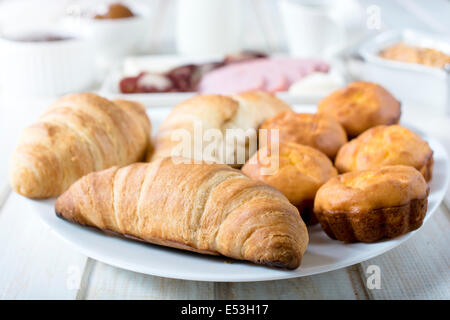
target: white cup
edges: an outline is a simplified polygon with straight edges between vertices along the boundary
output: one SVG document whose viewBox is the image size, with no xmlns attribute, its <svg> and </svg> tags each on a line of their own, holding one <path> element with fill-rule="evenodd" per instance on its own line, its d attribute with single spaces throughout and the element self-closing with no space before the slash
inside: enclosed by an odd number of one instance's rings
<svg viewBox="0 0 450 320">
<path fill-rule="evenodd" d="M 359 20 L 361 17 L 360 7 L 354 0 L 336 1 L 325 0 L 307 1 L 280 0 L 279 5 L 282 19 L 284 26 L 290 54 L 301 57 L 318 57 L 328 59 L 330 58 L 346 46 L 349 36 L 347 28 L 348 25 L 355 25 L 354 20 Z"/>
<path fill-rule="evenodd" d="M 176 46 L 179 53 L 192 56 L 223 55 L 232 52 L 238 52 L 241 48 L 241 1 L 237 0 L 179 0 L 177 4 L 176 25 Z"/>
<path fill-rule="evenodd" d="M 114 61 L 136 52 L 144 39 L 143 35 L 145 35 L 148 24 L 148 19 L 143 16 L 136 16 L 132 17 L 119 19 L 96 19 L 88 18 L 68 17 L 64 19 L 64 27 L 71 31 L 79 34 L 91 42 L 95 50 L 97 59 L 101 62 L 105 62 Z"/>
</svg>

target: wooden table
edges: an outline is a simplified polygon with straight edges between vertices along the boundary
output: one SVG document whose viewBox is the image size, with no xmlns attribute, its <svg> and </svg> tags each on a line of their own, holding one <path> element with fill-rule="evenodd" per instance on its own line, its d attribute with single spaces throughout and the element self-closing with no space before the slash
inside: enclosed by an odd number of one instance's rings
<svg viewBox="0 0 450 320">
<path fill-rule="evenodd" d="M 0 298 L 7 299 L 213 299 L 418 299 L 450 299 L 450 193 L 433 218 L 417 232 L 415 236 L 391 251 L 368 261 L 343 269 L 318 275 L 288 280 L 247 283 L 218 283 L 174 280 L 140 274 L 116 268 L 84 256 L 62 241 L 35 216 L 18 196 L 11 191 L 6 179 L 8 158 L 20 130 L 34 119 L 51 100 L 0 97 Z M 450 6 L 444 0 L 428 2 L 431 7 L 426 9 L 421 2 L 404 0 L 390 1 L 376 1 L 381 6 L 384 22 L 390 27 L 408 26 L 412 25 L 428 31 L 437 31 L 448 26 L 448 13 L 441 11 L 443 2 L 447 10 Z M 419 108 L 404 104 L 404 119 L 436 137 L 443 143 L 450 155 L 450 118 L 434 115 L 429 111 L 425 112 Z M 377 265 L 381 271 L 381 289 L 367 289 L 367 267 Z M 368 6 L 373 1 L 363 0 Z"/>
</svg>

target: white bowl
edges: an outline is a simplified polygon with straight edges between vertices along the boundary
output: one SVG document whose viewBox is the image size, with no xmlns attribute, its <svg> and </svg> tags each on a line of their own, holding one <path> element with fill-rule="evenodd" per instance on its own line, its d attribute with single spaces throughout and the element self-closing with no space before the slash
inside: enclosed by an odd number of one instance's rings
<svg viewBox="0 0 450 320">
<path fill-rule="evenodd" d="M 80 18 L 72 17 L 66 17 L 63 22 L 65 27 L 72 32 L 79 34 L 89 40 L 92 44 L 98 58 L 111 61 L 135 53 L 142 44 L 145 39 L 146 30 L 148 25 L 148 19 L 142 15 L 137 15 L 132 17 L 117 19 L 96 19 L 85 17 Z"/>
<path fill-rule="evenodd" d="M 0 37 L 0 90 L 9 94 L 17 95 L 46 96 L 53 96 L 86 89 L 91 85 L 94 78 L 94 73 L 92 61 L 92 49 L 88 41 L 78 38 L 72 38 L 56 41 L 47 41 L 31 42 L 12 40 Z"/>
</svg>

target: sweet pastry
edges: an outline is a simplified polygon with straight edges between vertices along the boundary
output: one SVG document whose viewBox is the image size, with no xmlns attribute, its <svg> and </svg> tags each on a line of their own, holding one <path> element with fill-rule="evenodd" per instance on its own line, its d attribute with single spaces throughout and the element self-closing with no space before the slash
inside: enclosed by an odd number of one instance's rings
<svg viewBox="0 0 450 320">
<path fill-rule="evenodd" d="M 332 238 L 347 242 L 373 242 L 388 238 L 393 238 L 416 229 L 421 226 L 427 210 L 427 200 L 429 188 L 423 176 L 415 168 L 408 166 L 397 165 L 368 170 L 351 172 L 332 178 L 319 189 L 315 197 L 314 211 L 324 231 Z"/>
<path fill-rule="evenodd" d="M 342 125 L 346 131 L 349 138 L 355 137 L 370 128 L 379 125 L 388 125 L 398 123 L 401 113 L 401 109 L 400 102 L 393 97 L 388 91 L 381 86 L 377 84 L 366 82 L 356 82 L 349 84 L 346 88 L 338 90 L 321 100 L 318 105 L 318 113 L 327 114 L 336 118 Z"/>
<path fill-rule="evenodd" d="M 313 148 L 295 143 L 290 142 L 286 143 L 281 142 L 279 146 L 279 152 L 272 152 L 268 153 L 266 149 L 261 149 L 247 161 L 242 170 L 245 174 L 254 180 L 263 182 L 276 188 L 282 192 L 292 204 L 296 206 L 305 222 L 312 224 L 316 222 L 313 212 L 314 197 L 319 187 L 333 177 L 337 175 L 337 171 L 328 157 L 321 152 Z"/>
<path fill-rule="evenodd" d="M 100 170 L 116 165 L 123 166 L 143 159 L 149 144 L 151 125 L 143 106 L 136 102 L 121 100 L 110 101 L 92 93 L 84 93 L 65 96 L 59 100 L 45 113 L 40 117 L 39 121 L 25 129 L 13 154 L 10 167 L 10 181 L 13 189 L 20 194 L 32 198 L 45 198 L 57 196 L 64 192 L 70 185 L 84 175 L 90 172 Z"/>
<path fill-rule="evenodd" d="M 96 14 L 93 19 L 120 19 L 133 17 L 135 16 L 133 12 L 126 6 L 120 3 L 113 3 L 108 6 L 108 7 L 106 12 L 102 14 Z"/>
<path fill-rule="evenodd" d="M 409 63 L 419 64 L 431 67 L 439 68 L 443 69 L 447 64 L 450 64 L 450 56 L 442 51 L 431 48 L 427 48 L 416 46 L 409 45 L 403 42 L 399 42 L 383 49 L 378 54 L 380 57 L 391 60 Z"/>
<path fill-rule="evenodd" d="M 335 157 L 337 152 L 341 146 L 347 142 L 347 138 L 346 133 L 342 126 L 333 117 L 323 114 L 297 113 L 290 111 L 285 111 L 267 120 L 261 125 L 260 129 L 267 129 L 270 136 L 270 129 L 278 129 L 279 139 L 282 142 L 295 142 L 304 145 L 310 146 L 319 150 L 332 159 Z"/>
<path fill-rule="evenodd" d="M 394 125 L 390 126 L 378 126 L 370 129 L 346 144 L 339 150 L 335 161 L 335 165 L 339 172 L 349 172 L 349 171 L 370 169 L 388 165 L 408 165 L 414 167 L 422 173 L 427 181 L 431 180 L 433 167 L 433 152 L 426 141 L 410 130 L 400 125 Z"/>
<path fill-rule="evenodd" d="M 223 164 L 185 164 L 179 159 L 166 158 L 149 163 L 137 163 L 121 168 L 115 167 L 85 176 L 75 183 L 62 195 L 56 200 L 55 209 L 58 216 L 73 222 L 116 233 L 142 241 L 206 254 L 219 255 L 266 265 L 294 269 L 299 266 L 308 242 L 307 230 L 296 209 L 278 190 L 267 185 L 253 181 L 237 170 Z"/>
<path fill-rule="evenodd" d="M 256 136 L 256 131 L 264 121 L 282 111 L 291 110 L 288 105 L 271 94 L 262 92 L 247 92 L 230 97 L 217 95 L 199 95 L 185 101 L 174 108 L 162 124 L 157 133 L 155 144 L 155 150 L 152 156 L 152 160 L 172 156 L 182 156 L 188 158 L 228 164 L 237 167 L 242 166 L 245 162 L 256 150 L 256 143 L 250 145 L 249 141 L 252 131 Z M 206 136 L 211 133 L 218 134 L 224 139 L 215 146 L 211 147 L 211 142 Z M 226 135 L 231 132 L 235 132 L 242 138 L 249 134 L 246 139 L 236 139 Z M 243 159 L 238 159 L 238 151 L 242 151 Z"/>
</svg>

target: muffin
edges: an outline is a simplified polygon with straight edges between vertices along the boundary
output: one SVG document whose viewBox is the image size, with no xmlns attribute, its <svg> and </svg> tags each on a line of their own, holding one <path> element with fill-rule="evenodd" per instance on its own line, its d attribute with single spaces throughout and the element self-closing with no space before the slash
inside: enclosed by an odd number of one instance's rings
<svg viewBox="0 0 450 320">
<path fill-rule="evenodd" d="M 346 131 L 349 138 L 355 137 L 370 128 L 379 125 L 388 125 L 398 123 L 401 113 L 400 102 L 393 97 L 386 89 L 377 84 L 366 82 L 355 82 L 348 85 L 346 88 L 338 90 L 321 100 L 318 105 L 318 113 L 325 114 L 335 117 L 339 121 Z"/>
<path fill-rule="evenodd" d="M 408 166 L 397 165 L 368 170 L 351 172 L 332 178 L 319 189 L 315 197 L 314 212 L 325 232 L 332 238 L 347 242 L 375 242 L 380 240 L 393 238 L 416 229 L 421 226 L 427 210 L 427 200 L 429 188 L 423 176 L 415 168 Z"/>
<path fill-rule="evenodd" d="M 332 117 L 325 114 L 296 113 L 291 111 L 287 111 L 278 114 L 263 123 L 260 129 L 279 129 L 279 140 L 282 142 L 293 142 L 312 147 L 318 149 L 332 159 L 335 157 L 340 147 L 347 142 L 347 136 L 345 131 L 341 125 Z"/>
<path fill-rule="evenodd" d="M 313 148 L 295 143 L 290 142 L 282 143 L 279 144 L 279 152 L 267 152 L 268 148 L 261 149 L 247 161 L 242 170 L 245 174 L 254 180 L 263 182 L 276 188 L 284 194 L 290 202 L 298 208 L 301 215 L 306 223 L 312 224 L 317 222 L 312 212 L 315 195 L 320 186 L 333 177 L 337 175 L 337 171 L 328 157 L 321 152 Z"/>
<path fill-rule="evenodd" d="M 399 125 L 394 125 L 390 126 L 378 126 L 370 129 L 346 144 L 340 149 L 336 157 L 335 166 L 341 173 L 350 171 L 370 169 L 388 165 L 406 165 L 414 167 L 422 173 L 426 181 L 430 181 L 432 177 L 433 161 L 433 152 L 426 141 L 410 130 Z"/>
</svg>

